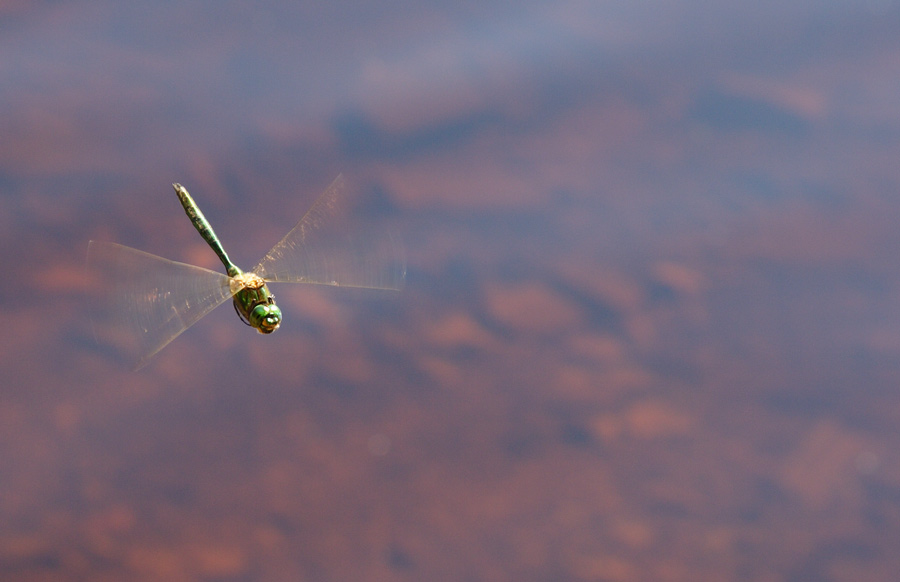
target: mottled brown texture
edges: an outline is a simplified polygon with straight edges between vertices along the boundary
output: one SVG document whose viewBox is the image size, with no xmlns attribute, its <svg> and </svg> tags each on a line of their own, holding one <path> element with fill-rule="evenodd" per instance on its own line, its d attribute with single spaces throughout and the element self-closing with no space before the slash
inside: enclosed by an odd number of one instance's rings
<svg viewBox="0 0 900 582">
<path fill-rule="evenodd" d="M 146 581 L 743 581 L 892 581 L 900 570 L 900 204 L 898 9 L 888 3 L 778 3 L 397 2 L 375 8 L 356 2 L 308 3 L 162 2 L 150 9 L 133 2 L 0 3 L 0 238 L 4 274 L 0 291 L 0 581 Z M 216 309 L 160 353 L 144 371 L 131 373 L 93 341 L 84 306 L 96 286 L 81 268 L 88 239 L 115 241 L 176 260 L 218 269 L 168 189 L 173 180 L 188 184 L 237 264 L 252 264 L 285 233 L 339 170 L 371 185 L 372 219 L 396 227 L 406 242 L 410 277 L 402 294 L 272 285 L 286 321 L 271 337 L 251 332 L 226 308 Z"/>
</svg>

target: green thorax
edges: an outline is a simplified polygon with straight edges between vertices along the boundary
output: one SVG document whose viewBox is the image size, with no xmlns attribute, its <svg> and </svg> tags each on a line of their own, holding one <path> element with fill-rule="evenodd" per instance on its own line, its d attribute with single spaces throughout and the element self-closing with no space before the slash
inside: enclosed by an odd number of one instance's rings
<svg viewBox="0 0 900 582">
<path fill-rule="evenodd" d="M 197 230 L 224 264 L 227 273 L 232 279 L 232 286 L 234 293 L 233 303 L 236 311 L 244 322 L 257 329 L 261 333 L 271 333 L 279 327 L 282 317 L 281 311 L 274 301 L 274 296 L 270 293 L 264 280 L 253 273 L 245 273 L 232 263 L 212 228 L 186 189 L 176 182 L 173 186 L 188 216 Z"/>
<path fill-rule="evenodd" d="M 275 304 L 274 297 L 269 291 L 263 279 L 252 273 L 246 273 L 242 272 L 232 277 L 233 284 L 237 287 L 244 286 L 235 293 L 233 300 L 236 311 L 244 322 L 257 329 L 261 333 L 272 333 L 279 327 L 282 317 L 280 308 Z"/>
</svg>

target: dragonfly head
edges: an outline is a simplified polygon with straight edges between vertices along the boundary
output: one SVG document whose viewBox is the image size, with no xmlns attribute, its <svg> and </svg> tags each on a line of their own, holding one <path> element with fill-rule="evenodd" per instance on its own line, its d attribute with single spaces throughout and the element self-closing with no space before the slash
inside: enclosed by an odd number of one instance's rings
<svg viewBox="0 0 900 582">
<path fill-rule="evenodd" d="M 249 323 L 254 327 L 258 329 L 260 333 L 267 334 L 274 332 L 280 325 L 282 318 L 282 313 L 279 307 L 273 302 L 259 304 L 255 306 L 249 315 Z"/>
</svg>

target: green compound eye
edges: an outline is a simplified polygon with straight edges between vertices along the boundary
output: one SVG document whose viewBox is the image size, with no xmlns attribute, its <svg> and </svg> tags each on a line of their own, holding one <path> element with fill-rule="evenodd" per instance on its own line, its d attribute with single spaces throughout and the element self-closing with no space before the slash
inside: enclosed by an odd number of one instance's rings
<svg viewBox="0 0 900 582">
<path fill-rule="evenodd" d="M 273 332 L 279 327 L 282 317 L 281 309 L 276 305 L 272 304 L 260 304 L 253 309 L 250 315 L 250 323 L 262 333 L 268 334 Z"/>
</svg>

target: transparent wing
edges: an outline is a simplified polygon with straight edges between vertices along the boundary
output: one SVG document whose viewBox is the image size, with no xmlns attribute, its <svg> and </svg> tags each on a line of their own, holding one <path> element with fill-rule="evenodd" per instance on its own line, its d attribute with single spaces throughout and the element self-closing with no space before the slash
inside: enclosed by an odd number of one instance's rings
<svg viewBox="0 0 900 582">
<path fill-rule="evenodd" d="M 232 280 L 226 275 L 195 266 L 169 260 L 128 247 L 112 243 L 90 241 L 88 251 L 88 267 L 101 287 L 97 294 L 97 302 L 92 311 L 92 319 L 98 340 L 116 347 L 137 369 L 143 367 L 152 356 L 211 310 L 231 297 L 240 287 L 232 288 Z"/>
<path fill-rule="evenodd" d="M 367 219 L 365 209 L 359 203 L 358 190 L 349 187 L 343 176 L 338 176 L 295 227 L 262 259 L 253 272 L 268 281 L 305 283 L 385 289 L 398 289 L 402 287 L 406 272 L 403 248 L 398 238 L 385 228 L 379 228 Z"/>
</svg>

